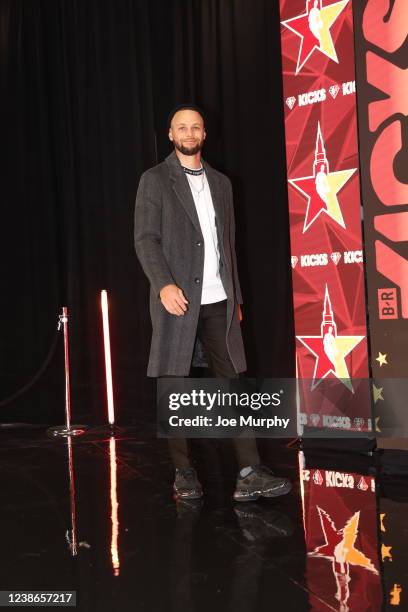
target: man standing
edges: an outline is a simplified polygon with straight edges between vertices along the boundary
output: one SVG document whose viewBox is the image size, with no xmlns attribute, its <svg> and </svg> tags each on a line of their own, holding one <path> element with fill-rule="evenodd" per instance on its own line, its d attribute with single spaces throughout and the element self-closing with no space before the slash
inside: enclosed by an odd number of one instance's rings
<svg viewBox="0 0 408 612">
<path fill-rule="evenodd" d="M 174 151 L 161 163 L 145 172 L 141 177 L 136 199 L 135 216 L 135 248 L 142 267 L 150 282 L 150 312 L 153 330 L 147 375 L 153 377 L 189 375 L 196 339 L 201 341 L 209 358 L 214 377 L 235 378 L 247 368 L 240 326 L 242 298 L 238 275 L 235 248 L 235 230 L 231 182 L 227 177 L 214 169 L 200 156 L 206 136 L 203 112 L 195 105 L 185 104 L 177 107 L 170 113 L 168 122 L 169 138 L 174 145 Z M 246 501 L 256 499 L 260 496 L 273 497 L 287 493 L 291 487 L 289 480 L 276 477 L 265 467 L 261 467 L 255 440 L 251 438 L 233 439 L 240 469 L 234 496 L 235 501 Z M 181 438 L 169 439 L 170 452 L 176 471 L 174 491 L 179 498 L 201 498 L 202 489 L 192 465 L 188 440 Z"/>
</svg>

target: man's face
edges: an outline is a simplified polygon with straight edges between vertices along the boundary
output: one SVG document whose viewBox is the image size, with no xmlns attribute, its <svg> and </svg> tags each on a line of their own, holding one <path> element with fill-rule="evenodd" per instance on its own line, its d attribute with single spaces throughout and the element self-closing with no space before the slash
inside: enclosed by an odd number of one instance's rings
<svg viewBox="0 0 408 612">
<path fill-rule="evenodd" d="M 193 110 L 181 110 L 174 115 L 169 132 L 169 138 L 174 144 L 175 148 L 185 155 L 194 155 L 202 149 L 206 135 L 203 120 L 200 114 Z"/>
</svg>

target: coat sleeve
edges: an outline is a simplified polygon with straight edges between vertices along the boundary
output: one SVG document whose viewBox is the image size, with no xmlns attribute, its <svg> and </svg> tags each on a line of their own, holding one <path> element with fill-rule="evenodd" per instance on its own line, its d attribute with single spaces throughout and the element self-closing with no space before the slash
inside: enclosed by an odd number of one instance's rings
<svg viewBox="0 0 408 612">
<path fill-rule="evenodd" d="M 236 299 L 238 304 L 243 304 L 241 289 L 239 280 L 238 271 L 236 252 L 235 247 L 235 218 L 234 213 L 233 198 L 232 185 L 230 180 L 228 178 L 228 200 L 229 204 L 230 224 L 230 236 L 231 252 L 233 271 L 233 279 Z"/>
<path fill-rule="evenodd" d="M 161 214 L 162 200 L 157 179 L 146 171 L 141 177 L 137 192 L 134 219 L 134 241 L 136 253 L 143 269 L 155 293 L 158 297 L 162 288 L 167 285 L 175 283 L 162 250 L 161 241 Z"/>
</svg>

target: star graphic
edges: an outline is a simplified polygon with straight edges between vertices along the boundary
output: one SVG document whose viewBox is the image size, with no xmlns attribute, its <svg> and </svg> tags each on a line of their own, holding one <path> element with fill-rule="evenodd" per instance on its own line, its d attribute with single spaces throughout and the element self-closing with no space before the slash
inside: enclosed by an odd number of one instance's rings
<svg viewBox="0 0 408 612">
<path fill-rule="evenodd" d="M 386 532 L 386 530 L 384 526 L 384 519 L 386 515 L 385 513 L 380 513 L 380 528 L 381 532 Z"/>
<path fill-rule="evenodd" d="M 313 380 L 312 389 L 316 387 L 322 379 L 326 378 L 331 373 L 339 379 L 352 391 L 353 390 L 347 366 L 345 359 L 350 352 L 363 340 L 364 336 L 338 336 L 334 338 L 333 343 L 337 353 L 335 357 L 331 359 L 327 356 L 326 350 L 324 344 L 324 338 L 321 336 L 304 336 L 297 337 L 300 341 L 316 358 Z"/>
<path fill-rule="evenodd" d="M 381 432 L 381 430 L 379 426 L 380 417 L 379 416 L 375 418 L 375 429 L 377 432 Z"/>
<path fill-rule="evenodd" d="M 348 0 L 340 0 L 340 1 L 319 9 L 313 9 L 309 12 L 282 22 L 282 25 L 286 27 L 301 38 L 296 70 L 297 75 L 315 49 L 319 51 L 338 64 L 338 59 L 330 30 L 332 26 L 340 14 L 348 4 Z M 320 7 L 322 1 L 320 0 Z"/>
<path fill-rule="evenodd" d="M 387 359 L 387 355 L 380 352 L 379 351 L 377 359 L 375 360 L 379 362 L 380 367 L 382 367 L 382 365 L 388 364 Z"/>
<path fill-rule="evenodd" d="M 382 561 L 386 560 L 384 559 L 389 559 L 389 561 L 392 561 L 392 556 L 391 552 L 392 546 L 387 546 L 384 544 L 382 544 L 381 549 L 381 553 Z"/>
<path fill-rule="evenodd" d="M 384 399 L 382 395 L 383 388 L 377 388 L 373 383 L 373 391 L 374 403 L 377 403 L 377 401 L 381 400 L 385 400 Z"/>
<path fill-rule="evenodd" d="M 337 195 L 338 193 L 351 177 L 357 169 L 350 170 L 338 171 L 327 174 L 327 182 L 329 190 L 326 196 L 327 200 L 326 203 L 317 192 L 316 187 L 316 180 L 314 176 L 305 177 L 289 180 L 294 187 L 307 198 L 307 208 L 303 230 L 304 234 L 321 213 L 325 213 L 342 227 L 345 228 L 345 224 L 338 200 Z"/>
<path fill-rule="evenodd" d="M 314 175 L 291 179 L 287 181 L 307 199 L 307 206 L 303 229 L 304 234 L 318 217 L 323 213 L 327 214 L 330 218 L 344 228 L 346 227 L 340 207 L 338 199 L 338 194 L 351 177 L 356 171 L 357 168 L 332 172 L 328 172 L 328 165 L 324 143 L 319 121 L 317 131 L 315 151 Z M 325 171 L 319 172 L 321 166 L 325 167 Z"/>
<path fill-rule="evenodd" d="M 366 336 L 338 336 L 336 330 L 336 325 L 329 295 L 328 287 L 326 284 L 322 320 L 321 334 L 318 336 L 295 336 L 316 358 L 312 384 L 312 390 L 325 378 L 331 373 L 336 377 L 352 392 L 354 392 L 351 382 L 349 373 L 345 359 L 352 351 Z"/>
<path fill-rule="evenodd" d="M 315 548 L 313 552 L 309 553 L 310 556 L 321 557 L 334 561 L 342 566 L 346 565 L 350 565 L 362 567 L 375 574 L 379 574 L 371 560 L 361 551 L 355 548 L 358 532 L 360 512 L 357 512 L 350 518 L 342 529 L 337 529 L 334 522 L 326 511 L 317 506 L 322 530 L 325 540 L 324 544 Z"/>
</svg>

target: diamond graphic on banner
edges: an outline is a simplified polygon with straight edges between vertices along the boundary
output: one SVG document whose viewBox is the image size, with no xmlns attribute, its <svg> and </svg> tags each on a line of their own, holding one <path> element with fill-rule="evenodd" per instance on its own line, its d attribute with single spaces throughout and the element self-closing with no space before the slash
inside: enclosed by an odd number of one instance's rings
<svg viewBox="0 0 408 612">
<path fill-rule="evenodd" d="M 296 98 L 292 96 L 293 97 L 290 97 L 286 98 L 286 103 L 290 110 L 292 110 L 296 102 Z"/>
<path fill-rule="evenodd" d="M 339 84 L 338 86 L 337 84 L 329 87 L 329 92 L 333 99 L 337 99 L 336 98 L 340 90 Z"/>
<path fill-rule="evenodd" d="M 345 359 L 364 338 L 366 336 L 339 336 L 337 333 L 337 328 L 331 303 L 327 285 L 326 285 L 321 327 L 321 332 L 319 336 L 295 336 L 316 358 L 311 390 L 314 390 L 321 381 L 331 374 L 338 379 L 352 392 L 354 392 L 349 373 Z"/>
<path fill-rule="evenodd" d="M 365 491 L 368 489 L 368 485 L 364 478 L 365 477 L 361 477 L 360 481 L 358 482 L 357 487 L 360 490 Z"/>
<path fill-rule="evenodd" d="M 313 165 L 313 175 L 293 179 L 289 179 L 289 183 L 307 199 L 307 206 L 303 230 L 304 234 L 319 216 L 324 213 L 345 229 L 345 224 L 338 200 L 338 193 L 356 171 L 356 168 L 334 172 L 329 172 L 329 166 L 320 125 L 318 122 L 315 150 L 315 157 Z"/>
<path fill-rule="evenodd" d="M 318 414 L 311 414 L 310 416 L 310 420 L 312 424 L 312 425 L 316 427 L 319 424 L 320 420 L 320 415 Z"/>
<path fill-rule="evenodd" d="M 316 470 L 313 475 L 313 482 L 317 485 L 321 486 L 323 483 L 323 478 L 319 470 Z"/>
<path fill-rule="evenodd" d="M 291 256 L 291 265 L 293 269 L 295 268 L 298 262 L 298 257 L 296 256 Z"/>
<path fill-rule="evenodd" d="M 365 419 L 360 417 L 355 417 L 353 421 L 355 426 L 357 429 L 361 429 L 363 426 L 365 422 Z"/>
<path fill-rule="evenodd" d="M 330 257 L 333 263 L 337 266 L 341 258 L 341 253 L 337 252 L 332 252 L 334 253 L 331 253 Z"/>
<path fill-rule="evenodd" d="M 343 0 L 323 7 L 323 0 L 306 0 L 306 11 L 305 13 L 282 22 L 282 25 L 289 29 L 301 39 L 296 68 L 296 74 L 298 74 L 315 49 L 319 51 L 335 62 L 339 64 L 330 29 L 337 19 L 348 3 L 348 0 Z"/>
</svg>

